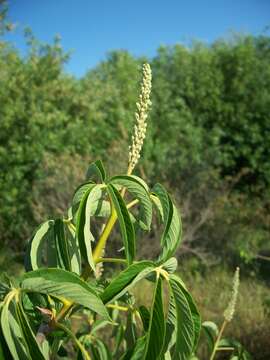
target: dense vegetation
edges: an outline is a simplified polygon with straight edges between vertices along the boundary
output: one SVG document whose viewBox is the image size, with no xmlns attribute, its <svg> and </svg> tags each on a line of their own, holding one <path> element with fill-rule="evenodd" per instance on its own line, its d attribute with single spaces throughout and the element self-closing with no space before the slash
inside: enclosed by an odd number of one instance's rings
<svg viewBox="0 0 270 360">
<path fill-rule="evenodd" d="M 269 120 L 270 98 L 269 88 L 270 82 L 270 39 L 266 37 L 240 36 L 229 41 L 218 41 L 209 47 L 196 43 L 189 49 L 180 45 L 160 48 L 156 56 L 151 62 L 154 77 L 153 88 L 153 105 L 147 143 L 139 172 L 154 181 L 159 177 L 171 187 L 177 188 L 178 201 L 187 207 L 186 219 L 187 225 L 200 222 L 197 211 L 213 215 L 220 226 L 220 233 L 216 234 L 220 240 L 227 239 L 229 248 L 233 237 L 236 247 L 248 236 L 251 240 L 241 252 L 257 256 L 257 247 L 266 244 L 269 227 L 269 184 L 270 180 L 269 145 L 270 131 Z M 58 40 L 52 45 L 40 45 L 28 31 L 29 53 L 24 59 L 9 43 L 2 42 L 0 52 L 0 97 L 1 109 L 0 160 L 1 172 L 0 185 L 1 197 L 0 216 L 1 244 L 11 244 L 17 250 L 22 250 L 26 239 L 45 212 L 51 211 L 50 203 L 54 201 L 50 181 L 63 166 L 71 178 L 82 178 L 80 157 L 99 157 L 114 170 L 121 170 L 121 162 L 111 160 L 127 156 L 122 151 L 127 145 L 136 101 L 138 78 L 138 68 L 143 59 L 136 59 L 124 51 L 111 53 L 105 61 L 89 72 L 80 80 L 65 74 L 64 67 L 67 56 L 62 50 Z M 189 242 L 196 241 L 196 234 L 190 234 Z M 66 204 L 64 197 L 58 206 L 63 209 Z M 199 238 L 202 247 L 209 241 Z M 46 210 L 41 207 L 41 198 L 43 204 L 47 204 Z M 192 209 L 189 202 L 197 204 Z M 227 224 L 221 220 L 225 215 Z M 78 156 L 76 161 L 70 155 Z M 69 187 L 75 186 L 75 180 Z M 216 231 L 209 236 L 215 236 Z"/>
<path fill-rule="evenodd" d="M 184 238 L 179 256 L 186 260 L 195 277 L 198 269 L 207 275 L 207 268 L 225 263 L 231 268 L 240 264 L 248 277 L 257 275 L 269 281 L 269 262 L 263 258 L 269 256 L 270 204 L 270 164 L 269 160 L 270 126 L 270 39 L 267 35 L 256 36 L 233 36 L 227 40 L 219 40 L 209 46 L 196 42 L 188 48 L 178 44 L 171 47 L 161 47 L 150 61 L 153 73 L 152 108 L 150 115 L 147 139 L 137 173 L 151 185 L 160 180 L 172 191 L 183 216 Z M 14 260 L 22 263 L 26 242 L 40 221 L 61 215 L 77 185 L 84 179 L 85 164 L 97 158 L 101 158 L 111 174 L 123 171 L 128 155 L 127 151 L 138 92 L 139 70 L 145 58 L 135 58 L 125 51 L 116 51 L 109 54 L 105 60 L 79 80 L 65 72 L 65 64 L 69 57 L 62 49 L 58 38 L 52 45 L 41 44 L 27 30 L 28 53 L 23 57 L 9 42 L 0 41 L 0 119 L 1 123 L 0 142 L 0 269 L 13 269 Z M 269 298 L 257 299 L 261 313 L 269 317 Z M 152 255 L 159 250 L 154 245 L 160 231 L 154 226 L 150 233 Z M 239 330 L 251 337 L 258 328 L 239 325 Z M 139 250 L 141 256 L 148 256 L 150 247 L 149 241 L 145 241 Z M 10 28 L 1 23 L 1 33 Z M 259 339 L 252 349 L 261 348 Z M 117 239 L 110 252 L 116 252 Z M 14 258 L 10 262 L 10 247 Z M 267 331 L 264 327 L 263 333 L 267 339 Z M 264 352 L 261 359 L 270 355 Z M 199 305 L 206 306 L 203 300 Z"/>
</svg>

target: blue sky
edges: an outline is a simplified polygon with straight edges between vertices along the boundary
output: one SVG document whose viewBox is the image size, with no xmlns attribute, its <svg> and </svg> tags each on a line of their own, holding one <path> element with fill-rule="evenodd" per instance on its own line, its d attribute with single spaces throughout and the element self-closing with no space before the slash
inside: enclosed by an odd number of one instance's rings
<svg viewBox="0 0 270 360">
<path fill-rule="evenodd" d="M 74 50 L 69 63 L 66 67 L 67 71 L 77 76 L 81 76 L 89 69 L 105 58 L 108 51 L 116 49 L 125 49 L 136 55 L 154 56 L 157 48 L 161 45 L 170 45 L 181 42 L 188 45 L 193 38 L 208 43 L 218 38 L 229 36 L 230 31 L 257 34 L 261 34 L 266 27 L 270 25 L 270 0 L 210 0 L 206 1 L 198 0 L 138 0 L 134 1 L 122 0 L 9 0 L 9 16 L 12 22 L 18 23 L 16 31 L 6 36 L 20 51 L 25 52 L 25 42 L 22 34 L 24 26 L 30 26 L 38 39 L 47 42 L 51 42 L 55 34 L 60 34 L 62 38 L 62 45 L 65 50 Z"/>
</svg>

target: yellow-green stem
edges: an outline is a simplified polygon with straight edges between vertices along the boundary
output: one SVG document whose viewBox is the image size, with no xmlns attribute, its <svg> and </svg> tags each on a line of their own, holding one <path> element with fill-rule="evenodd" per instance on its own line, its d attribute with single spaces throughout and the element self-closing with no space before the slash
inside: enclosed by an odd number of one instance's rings
<svg viewBox="0 0 270 360">
<path fill-rule="evenodd" d="M 80 350 L 82 354 L 84 359 L 87 360 L 91 360 L 91 358 L 90 356 L 84 347 L 76 337 L 73 333 L 72 331 L 62 324 L 58 323 L 56 323 L 56 327 L 57 327 L 65 331 L 73 340 L 77 346 Z"/>
<path fill-rule="evenodd" d="M 114 258 L 98 258 L 95 262 L 96 264 L 99 263 L 103 262 L 118 263 L 126 264 L 127 263 L 126 259 Z"/>
<path fill-rule="evenodd" d="M 111 304 L 107 305 L 108 308 L 117 309 L 121 311 L 127 311 L 130 309 L 127 307 L 121 306 L 114 304 Z"/>
<path fill-rule="evenodd" d="M 96 247 L 93 253 L 93 257 L 94 261 L 95 261 L 102 256 L 103 249 L 105 248 L 106 242 L 112 230 L 117 219 L 117 215 L 116 211 L 112 206 L 112 212 L 110 217 L 100 237 Z"/>
<path fill-rule="evenodd" d="M 218 351 L 218 346 L 220 341 L 225 328 L 227 324 L 227 322 L 225 319 L 224 321 L 219 332 L 215 343 L 214 346 L 212 353 L 209 360 L 213 360 L 217 351 Z"/>
</svg>

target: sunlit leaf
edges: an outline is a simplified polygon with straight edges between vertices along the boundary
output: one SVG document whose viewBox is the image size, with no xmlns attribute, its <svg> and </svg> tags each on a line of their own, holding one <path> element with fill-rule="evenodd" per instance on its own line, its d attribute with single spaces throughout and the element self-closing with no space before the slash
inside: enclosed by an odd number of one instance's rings
<svg viewBox="0 0 270 360">
<path fill-rule="evenodd" d="M 95 312 L 108 319 L 109 317 L 106 308 L 92 286 L 84 281 L 77 275 L 61 269 L 41 269 L 27 273 L 22 277 L 21 287 L 28 292 L 37 292 L 53 296 L 59 299 L 64 299 L 81 305 Z"/>
</svg>

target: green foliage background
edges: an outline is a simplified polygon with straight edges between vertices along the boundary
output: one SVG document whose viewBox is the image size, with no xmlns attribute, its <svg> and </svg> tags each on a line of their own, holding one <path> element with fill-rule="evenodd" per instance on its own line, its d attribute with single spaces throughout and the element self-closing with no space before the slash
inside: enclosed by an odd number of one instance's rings
<svg viewBox="0 0 270 360">
<path fill-rule="evenodd" d="M 181 206 L 188 194 L 194 205 L 187 215 L 187 227 L 207 205 L 214 202 L 214 225 L 201 233 L 200 246 L 208 245 L 214 238 L 235 239 L 234 250 L 248 258 L 265 244 L 269 227 L 269 193 L 270 171 L 269 153 L 270 131 L 270 38 L 266 36 L 235 36 L 227 40 L 218 40 L 210 46 L 196 42 L 189 48 L 179 45 L 159 48 L 155 57 L 150 61 L 153 72 L 152 106 L 146 143 L 139 174 L 154 181 L 158 179 L 163 181 L 176 192 Z M 127 158 L 127 152 L 137 96 L 140 66 L 145 58 L 135 58 L 125 51 L 111 52 L 105 60 L 79 80 L 65 73 L 64 66 L 69 56 L 63 52 L 58 38 L 52 45 L 40 44 L 28 29 L 25 36 L 29 46 L 27 55 L 23 57 L 8 43 L 2 41 L 0 47 L 0 116 L 1 122 L 0 145 L 0 224 L 1 244 L 7 244 L 17 251 L 24 249 L 25 241 L 44 214 L 49 215 L 53 208 L 50 204 L 56 202 L 51 181 L 59 174 L 58 180 L 71 193 L 83 176 L 81 170 L 88 159 L 101 158 L 112 172 L 120 171 Z M 64 189 L 57 202 L 61 209 L 65 207 Z M 251 243 L 245 245 L 246 233 L 253 233 Z M 215 240 L 214 248 L 219 246 L 221 240 Z M 214 229 L 217 224 L 220 230 L 217 236 Z M 64 172 L 66 180 L 60 177 Z"/>
</svg>

